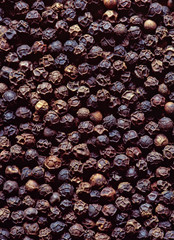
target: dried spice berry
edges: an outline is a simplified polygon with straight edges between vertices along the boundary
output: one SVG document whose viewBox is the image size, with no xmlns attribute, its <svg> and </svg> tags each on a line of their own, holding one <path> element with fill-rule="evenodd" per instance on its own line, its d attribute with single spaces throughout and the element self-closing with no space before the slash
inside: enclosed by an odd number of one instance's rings
<svg viewBox="0 0 174 240">
<path fill-rule="evenodd" d="M 117 4 L 117 1 L 115 0 L 103 0 L 103 2 L 106 8 L 107 7 L 108 9 L 112 9 L 116 8 Z"/>
<path fill-rule="evenodd" d="M 97 173 L 93 175 L 92 175 L 90 179 L 90 182 L 91 186 L 95 186 L 100 187 L 104 186 L 107 182 L 106 183 L 106 178 L 101 174 Z"/>
<path fill-rule="evenodd" d="M 49 169 L 57 169 L 61 167 L 61 160 L 56 156 L 50 156 L 46 158 L 44 163 L 45 167 L 47 167 Z"/>
</svg>

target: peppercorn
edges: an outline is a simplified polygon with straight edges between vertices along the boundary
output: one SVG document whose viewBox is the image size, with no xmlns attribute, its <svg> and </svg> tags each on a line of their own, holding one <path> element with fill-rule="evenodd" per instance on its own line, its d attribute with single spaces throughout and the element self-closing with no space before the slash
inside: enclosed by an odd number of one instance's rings
<svg viewBox="0 0 174 240">
<path fill-rule="evenodd" d="M 24 226 L 24 231 L 25 231 L 27 235 L 36 236 L 37 236 L 39 231 L 39 227 L 38 223 L 24 223 L 23 228 Z"/>
<path fill-rule="evenodd" d="M 59 192 L 62 197 L 66 197 L 67 198 L 72 196 L 74 192 L 74 187 L 68 183 L 66 183 L 62 184 L 59 188 Z"/>
<path fill-rule="evenodd" d="M 96 223 L 96 225 L 100 231 L 106 231 L 110 230 L 112 226 L 111 222 L 107 221 L 105 218 L 101 217 L 100 217 Z"/>
<path fill-rule="evenodd" d="M 43 228 L 45 229 L 42 229 L 39 231 L 39 235 L 38 235 L 40 239 L 50 239 L 51 240 L 52 236 L 51 235 L 51 229 L 47 227 Z"/>
<path fill-rule="evenodd" d="M 1 208 L 0 211 L 0 219 L 3 224 L 5 222 L 9 219 L 10 215 L 10 210 L 7 208 Z"/>
<path fill-rule="evenodd" d="M 46 127 L 43 132 L 44 137 L 48 138 L 52 138 L 56 135 L 56 131 L 51 129 L 47 127 Z"/>
<path fill-rule="evenodd" d="M 126 213 L 120 213 L 122 214 L 117 214 L 116 217 L 116 221 L 119 226 L 121 226 L 125 225 L 126 221 L 128 217 L 128 214 Z"/>
<path fill-rule="evenodd" d="M 150 189 L 150 181 L 147 179 L 140 179 L 137 183 L 137 185 L 136 186 L 139 191 L 143 193 L 149 191 Z"/>
<path fill-rule="evenodd" d="M 167 102 L 164 107 L 165 112 L 170 115 L 173 115 L 174 111 L 174 103 L 172 102 Z"/>
<path fill-rule="evenodd" d="M 8 180 L 5 182 L 4 181 L 3 190 L 4 192 L 9 194 L 17 192 L 19 187 L 17 182 L 16 181 Z"/>
<path fill-rule="evenodd" d="M 167 145 L 168 143 L 168 138 L 163 134 L 158 134 L 154 140 L 154 142 L 155 146 L 159 147 L 163 147 Z"/>
<path fill-rule="evenodd" d="M 77 223 L 73 225 L 72 225 L 69 230 L 70 234 L 74 237 L 82 237 L 84 233 L 84 229 L 82 225 Z"/>
<path fill-rule="evenodd" d="M 113 201 L 114 200 L 116 195 L 116 191 L 111 187 L 106 187 L 104 188 L 103 188 L 100 194 L 102 198 L 103 198 L 109 201 Z"/>
<path fill-rule="evenodd" d="M 90 113 L 89 109 L 85 108 L 80 108 L 77 113 L 78 118 L 83 119 L 89 118 L 88 117 Z"/>
<path fill-rule="evenodd" d="M 164 235 L 164 233 L 160 228 L 156 227 L 157 228 L 153 228 L 149 231 L 149 235 L 153 238 L 163 239 Z"/>
<path fill-rule="evenodd" d="M 78 189 L 77 187 L 76 193 L 82 197 L 87 197 L 90 192 L 91 188 L 91 185 L 87 182 L 81 182 L 79 185 Z"/>
<path fill-rule="evenodd" d="M 92 175 L 90 179 L 90 182 L 91 186 L 101 187 L 105 185 L 106 183 L 106 178 L 101 174 L 97 173 L 97 174 Z"/>
<path fill-rule="evenodd" d="M 114 9 L 116 7 L 117 3 L 117 1 L 115 0 L 103 0 L 103 2 L 106 8 L 110 9 Z"/>
<path fill-rule="evenodd" d="M 158 90 L 159 93 L 165 96 L 169 93 L 169 90 L 166 84 L 163 83 L 159 85 Z"/>
<path fill-rule="evenodd" d="M 121 182 L 118 186 L 118 191 L 122 194 L 128 194 L 133 191 L 131 190 L 133 189 L 130 183 L 128 182 Z"/>
<path fill-rule="evenodd" d="M 23 235 L 24 237 L 24 228 L 21 226 L 13 226 L 10 230 L 10 235 L 12 239 L 18 239 L 16 238 L 21 239 L 22 237 Z"/>
<path fill-rule="evenodd" d="M 35 208 L 29 207 L 30 208 L 26 208 L 24 211 L 24 216 L 25 220 L 32 221 L 36 221 L 38 213 L 38 212 Z"/>
<path fill-rule="evenodd" d="M 57 169 L 61 167 L 61 161 L 58 157 L 54 156 L 50 156 L 46 158 L 45 163 L 44 163 L 47 168 L 50 169 Z"/>
<path fill-rule="evenodd" d="M 131 219 L 127 221 L 125 228 L 126 233 L 130 234 L 130 233 L 134 234 L 141 228 L 141 224 L 134 219 Z"/>
<path fill-rule="evenodd" d="M 10 166 L 8 165 L 5 169 L 5 174 L 10 177 L 14 179 L 17 179 L 20 175 L 20 171 L 18 167 L 14 165 Z"/>
<path fill-rule="evenodd" d="M 130 209 L 131 205 L 131 203 L 129 199 L 125 197 L 121 196 L 117 198 L 116 199 L 115 203 L 117 208 L 122 211 L 128 211 L 126 210 Z"/>
<path fill-rule="evenodd" d="M 35 106 L 35 110 L 41 113 L 43 112 L 47 112 L 49 108 L 48 104 L 45 100 L 41 100 L 37 102 Z"/>
<path fill-rule="evenodd" d="M 35 191 L 37 191 L 39 187 L 38 183 L 36 181 L 32 180 L 28 180 L 26 184 L 25 183 L 26 190 L 30 192 Z"/>
<path fill-rule="evenodd" d="M 173 128 L 173 123 L 172 119 L 171 119 L 167 117 L 165 117 L 161 118 L 158 122 L 158 125 L 161 131 L 162 130 L 165 132 L 171 131 Z"/>
<path fill-rule="evenodd" d="M 77 201 L 79 202 L 75 202 L 74 207 L 73 209 L 75 213 L 79 216 L 83 215 L 87 212 L 88 208 L 88 205 L 84 202 L 81 200 Z"/>
<path fill-rule="evenodd" d="M 144 23 L 144 28 L 149 31 L 154 31 L 155 30 L 157 26 L 156 22 L 155 22 L 152 20 L 146 20 Z"/>
<path fill-rule="evenodd" d="M 118 15 L 118 13 L 116 11 L 112 10 L 108 10 L 102 15 L 104 16 L 102 16 L 105 21 L 109 21 L 111 23 L 116 23 Z"/>
</svg>

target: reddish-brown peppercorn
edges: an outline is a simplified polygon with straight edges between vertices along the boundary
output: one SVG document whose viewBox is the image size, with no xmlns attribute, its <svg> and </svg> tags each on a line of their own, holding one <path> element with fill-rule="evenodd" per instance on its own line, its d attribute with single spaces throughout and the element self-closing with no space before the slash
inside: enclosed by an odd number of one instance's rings
<svg viewBox="0 0 174 240">
<path fill-rule="evenodd" d="M 116 191 L 111 187 L 107 187 L 103 188 L 100 194 L 101 196 L 102 197 L 107 200 L 109 201 L 113 201 L 114 200 L 116 195 Z"/>
<path fill-rule="evenodd" d="M 112 9 L 116 8 L 117 2 L 117 0 L 103 0 L 103 2 L 106 8 L 107 7 L 108 9 Z"/>
<path fill-rule="evenodd" d="M 93 174 L 90 179 L 90 182 L 91 186 L 92 186 L 96 187 L 94 186 L 101 188 L 99 187 L 104 187 L 102 186 L 106 185 L 107 182 L 106 179 L 102 174 L 96 173 L 97 174 Z"/>
<path fill-rule="evenodd" d="M 97 112 L 92 112 L 90 115 L 91 122 L 92 121 L 96 123 L 100 123 L 102 121 L 103 117 L 102 113 L 99 111 L 95 111 Z"/>
<path fill-rule="evenodd" d="M 164 107 L 165 112 L 170 115 L 173 115 L 174 113 L 174 103 L 172 102 L 167 102 Z"/>
<path fill-rule="evenodd" d="M 60 159 L 56 156 L 50 156 L 46 158 L 44 163 L 45 167 L 46 167 L 51 170 L 57 169 L 61 167 L 61 163 L 62 163 L 61 159 Z"/>
</svg>

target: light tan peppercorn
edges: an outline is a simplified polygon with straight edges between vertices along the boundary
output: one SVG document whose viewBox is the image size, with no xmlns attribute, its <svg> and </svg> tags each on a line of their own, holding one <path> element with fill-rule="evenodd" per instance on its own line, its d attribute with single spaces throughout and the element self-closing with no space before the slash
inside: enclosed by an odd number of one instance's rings
<svg viewBox="0 0 174 240">
<path fill-rule="evenodd" d="M 157 26 L 156 22 L 150 19 L 149 19 L 145 21 L 144 24 L 144 28 L 149 31 L 154 31 L 157 27 Z"/>
<path fill-rule="evenodd" d="M 61 159 L 56 156 L 52 155 L 52 156 L 47 157 L 45 160 L 44 164 L 47 168 L 51 170 L 52 169 L 57 169 L 61 167 L 61 163 L 62 163 Z"/>
<path fill-rule="evenodd" d="M 35 106 L 35 110 L 39 112 L 47 112 L 49 108 L 49 107 L 48 103 L 44 100 L 41 100 L 37 102 Z"/>
</svg>

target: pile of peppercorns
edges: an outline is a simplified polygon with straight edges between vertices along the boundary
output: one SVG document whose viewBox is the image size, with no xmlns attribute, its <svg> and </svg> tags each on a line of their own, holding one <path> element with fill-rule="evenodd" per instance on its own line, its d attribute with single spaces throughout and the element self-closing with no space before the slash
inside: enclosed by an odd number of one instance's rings
<svg viewBox="0 0 174 240">
<path fill-rule="evenodd" d="M 174 0 L 45 0 L 0 0 L 0 240 L 71 240 L 75 239 L 94 240 L 111 240 L 138 239 L 147 240 L 174 239 L 174 71 Z"/>
</svg>

